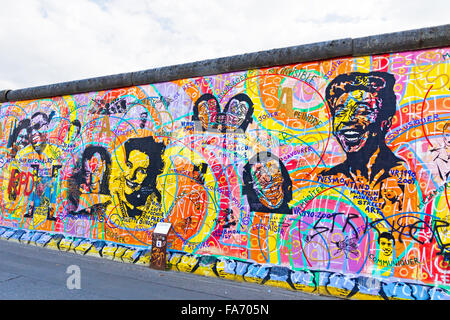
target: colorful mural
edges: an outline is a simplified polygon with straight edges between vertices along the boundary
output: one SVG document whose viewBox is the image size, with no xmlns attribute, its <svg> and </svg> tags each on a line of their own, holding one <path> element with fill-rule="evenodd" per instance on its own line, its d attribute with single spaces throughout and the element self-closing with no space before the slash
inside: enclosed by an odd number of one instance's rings
<svg viewBox="0 0 450 320">
<path fill-rule="evenodd" d="M 440 294 L 425 294 L 426 298 L 449 299 L 450 223 L 449 183 L 450 179 L 450 47 L 362 57 L 348 57 L 266 68 L 110 90 L 36 100 L 3 103 L 0 110 L 1 226 L 34 233 L 45 232 L 73 239 L 87 239 L 92 243 L 102 241 L 145 250 L 151 245 L 152 232 L 159 221 L 173 223 L 168 241 L 171 257 L 208 257 L 214 260 L 214 275 L 220 267 L 241 264 L 268 267 L 276 280 L 279 269 L 292 289 L 312 291 L 323 283 L 326 293 L 353 297 L 365 282 L 398 283 L 413 288 L 417 283 Z M 366 294 L 389 299 L 387 285 Z M 308 276 L 308 283 L 296 286 L 294 278 Z M 354 279 L 352 288 L 345 289 L 349 279 Z"/>
</svg>

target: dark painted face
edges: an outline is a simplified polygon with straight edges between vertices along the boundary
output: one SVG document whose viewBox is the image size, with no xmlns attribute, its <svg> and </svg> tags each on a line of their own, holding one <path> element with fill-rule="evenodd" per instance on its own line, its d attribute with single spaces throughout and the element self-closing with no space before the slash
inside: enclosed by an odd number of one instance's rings
<svg viewBox="0 0 450 320">
<path fill-rule="evenodd" d="M 91 158 L 86 160 L 84 164 L 87 175 L 87 184 L 90 188 L 90 192 L 95 193 L 100 193 L 100 185 L 104 175 L 106 167 L 106 163 L 101 157 L 99 153 L 94 153 Z"/>
<path fill-rule="evenodd" d="M 265 163 L 258 163 L 253 165 L 251 170 L 253 179 L 255 192 L 258 196 L 260 202 L 268 208 L 273 209 L 279 208 L 284 198 L 283 185 L 284 181 L 279 164 L 276 160 L 271 160 Z"/>
<path fill-rule="evenodd" d="M 248 103 L 245 101 L 241 101 L 237 99 L 232 99 L 230 103 L 229 109 L 226 115 L 225 126 L 226 124 L 226 129 L 230 131 L 234 131 L 241 126 L 241 125 L 245 120 L 249 107 Z"/>
<path fill-rule="evenodd" d="M 81 129 L 77 125 L 71 124 L 70 125 L 68 131 L 67 137 L 68 139 L 66 140 L 70 141 L 74 140 L 78 135 Z"/>
<path fill-rule="evenodd" d="M 140 121 L 139 126 L 141 129 L 145 128 L 146 122 L 147 124 L 148 117 L 148 113 L 146 112 L 141 112 L 139 116 Z"/>
<path fill-rule="evenodd" d="M 46 120 L 43 115 L 40 114 L 31 119 L 31 123 L 30 127 L 31 127 L 30 141 L 34 148 L 37 149 L 42 149 L 43 145 L 45 144 L 47 139 L 48 123 Z"/>
<path fill-rule="evenodd" d="M 28 133 L 26 129 L 22 129 L 19 133 L 17 137 L 16 144 L 19 148 L 19 149 L 23 148 L 28 145 L 29 142 Z"/>
<path fill-rule="evenodd" d="M 366 144 L 368 140 L 381 132 L 380 126 L 377 125 L 381 109 L 381 102 L 376 93 L 372 93 L 362 90 L 355 90 L 341 95 L 337 100 L 334 107 L 335 115 L 333 119 L 333 132 L 346 153 L 351 153 L 360 151 Z"/>
<path fill-rule="evenodd" d="M 217 120 L 219 107 L 216 100 L 212 99 L 209 100 L 200 102 L 198 106 L 198 111 L 199 115 L 198 116 L 202 124 L 203 128 L 208 128 L 215 125 L 217 123 L 218 119 Z"/>
</svg>

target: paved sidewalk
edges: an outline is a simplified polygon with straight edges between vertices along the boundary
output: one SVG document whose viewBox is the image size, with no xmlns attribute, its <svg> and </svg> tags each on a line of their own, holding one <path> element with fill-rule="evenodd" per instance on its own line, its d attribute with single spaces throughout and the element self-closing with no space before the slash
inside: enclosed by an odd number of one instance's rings
<svg viewBox="0 0 450 320">
<path fill-rule="evenodd" d="M 331 297 L 327 297 L 292 291 L 285 289 L 250 283 L 246 283 L 173 271 L 162 271 L 154 270 L 144 266 L 124 263 L 88 256 L 84 256 L 68 252 L 63 252 L 4 240 L 0 240 L 0 299 L 53 300 L 192 300 L 336 300 Z M 75 278 L 76 274 L 80 274 L 79 281 Z"/>
</svg>

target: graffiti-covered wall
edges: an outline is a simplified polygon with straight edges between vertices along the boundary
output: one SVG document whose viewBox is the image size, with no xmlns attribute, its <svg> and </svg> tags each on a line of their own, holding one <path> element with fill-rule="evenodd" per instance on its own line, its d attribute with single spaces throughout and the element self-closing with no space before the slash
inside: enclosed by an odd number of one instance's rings
<svg viewBox="0 0 450 320">
<path fill-rule="evenodd" d="M 161 221 L 173 223 L 167 244 L 172 254 L 207 256 L 248 264 L 287 268 L 290 272 L 310 274 L 316 272 L 329 274 L 328 280 L 337 281 L 335 287 L 349 297 L 355 293 L 337 276 L 370 278 L 406 284 L 420 283 L 441 290 L 440 297 L 448 299 L 450 244 L 450 189 L 450 48 L 443 48 L 360 57 L 341 58 L 250 70 L 118 89 L 1 104 L 1 226 L 24 230 L 36 230 L 94 240 L 104 240 L 123 245 L 149 247 L 156 223 Z"/>
</svg>

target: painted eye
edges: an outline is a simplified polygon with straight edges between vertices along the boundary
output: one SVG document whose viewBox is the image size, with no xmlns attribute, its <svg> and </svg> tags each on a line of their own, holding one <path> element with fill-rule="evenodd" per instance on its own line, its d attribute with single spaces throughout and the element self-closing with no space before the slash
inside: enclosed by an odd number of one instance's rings
<svg viewBox="0 0 450 320">
<path fill-rule="evenodd" d="M 347 109 L 343 107 L 337 107 L 335 111 L 335 113 L 336 117 L 340 117 L 344 116 L 347 112 Z"/>
<path fill-rule="evenodd" d="M 128 161 L 126 163 L 127 167 L 131 169 L 132 167 L 132 163 Z"/>
</svg>

